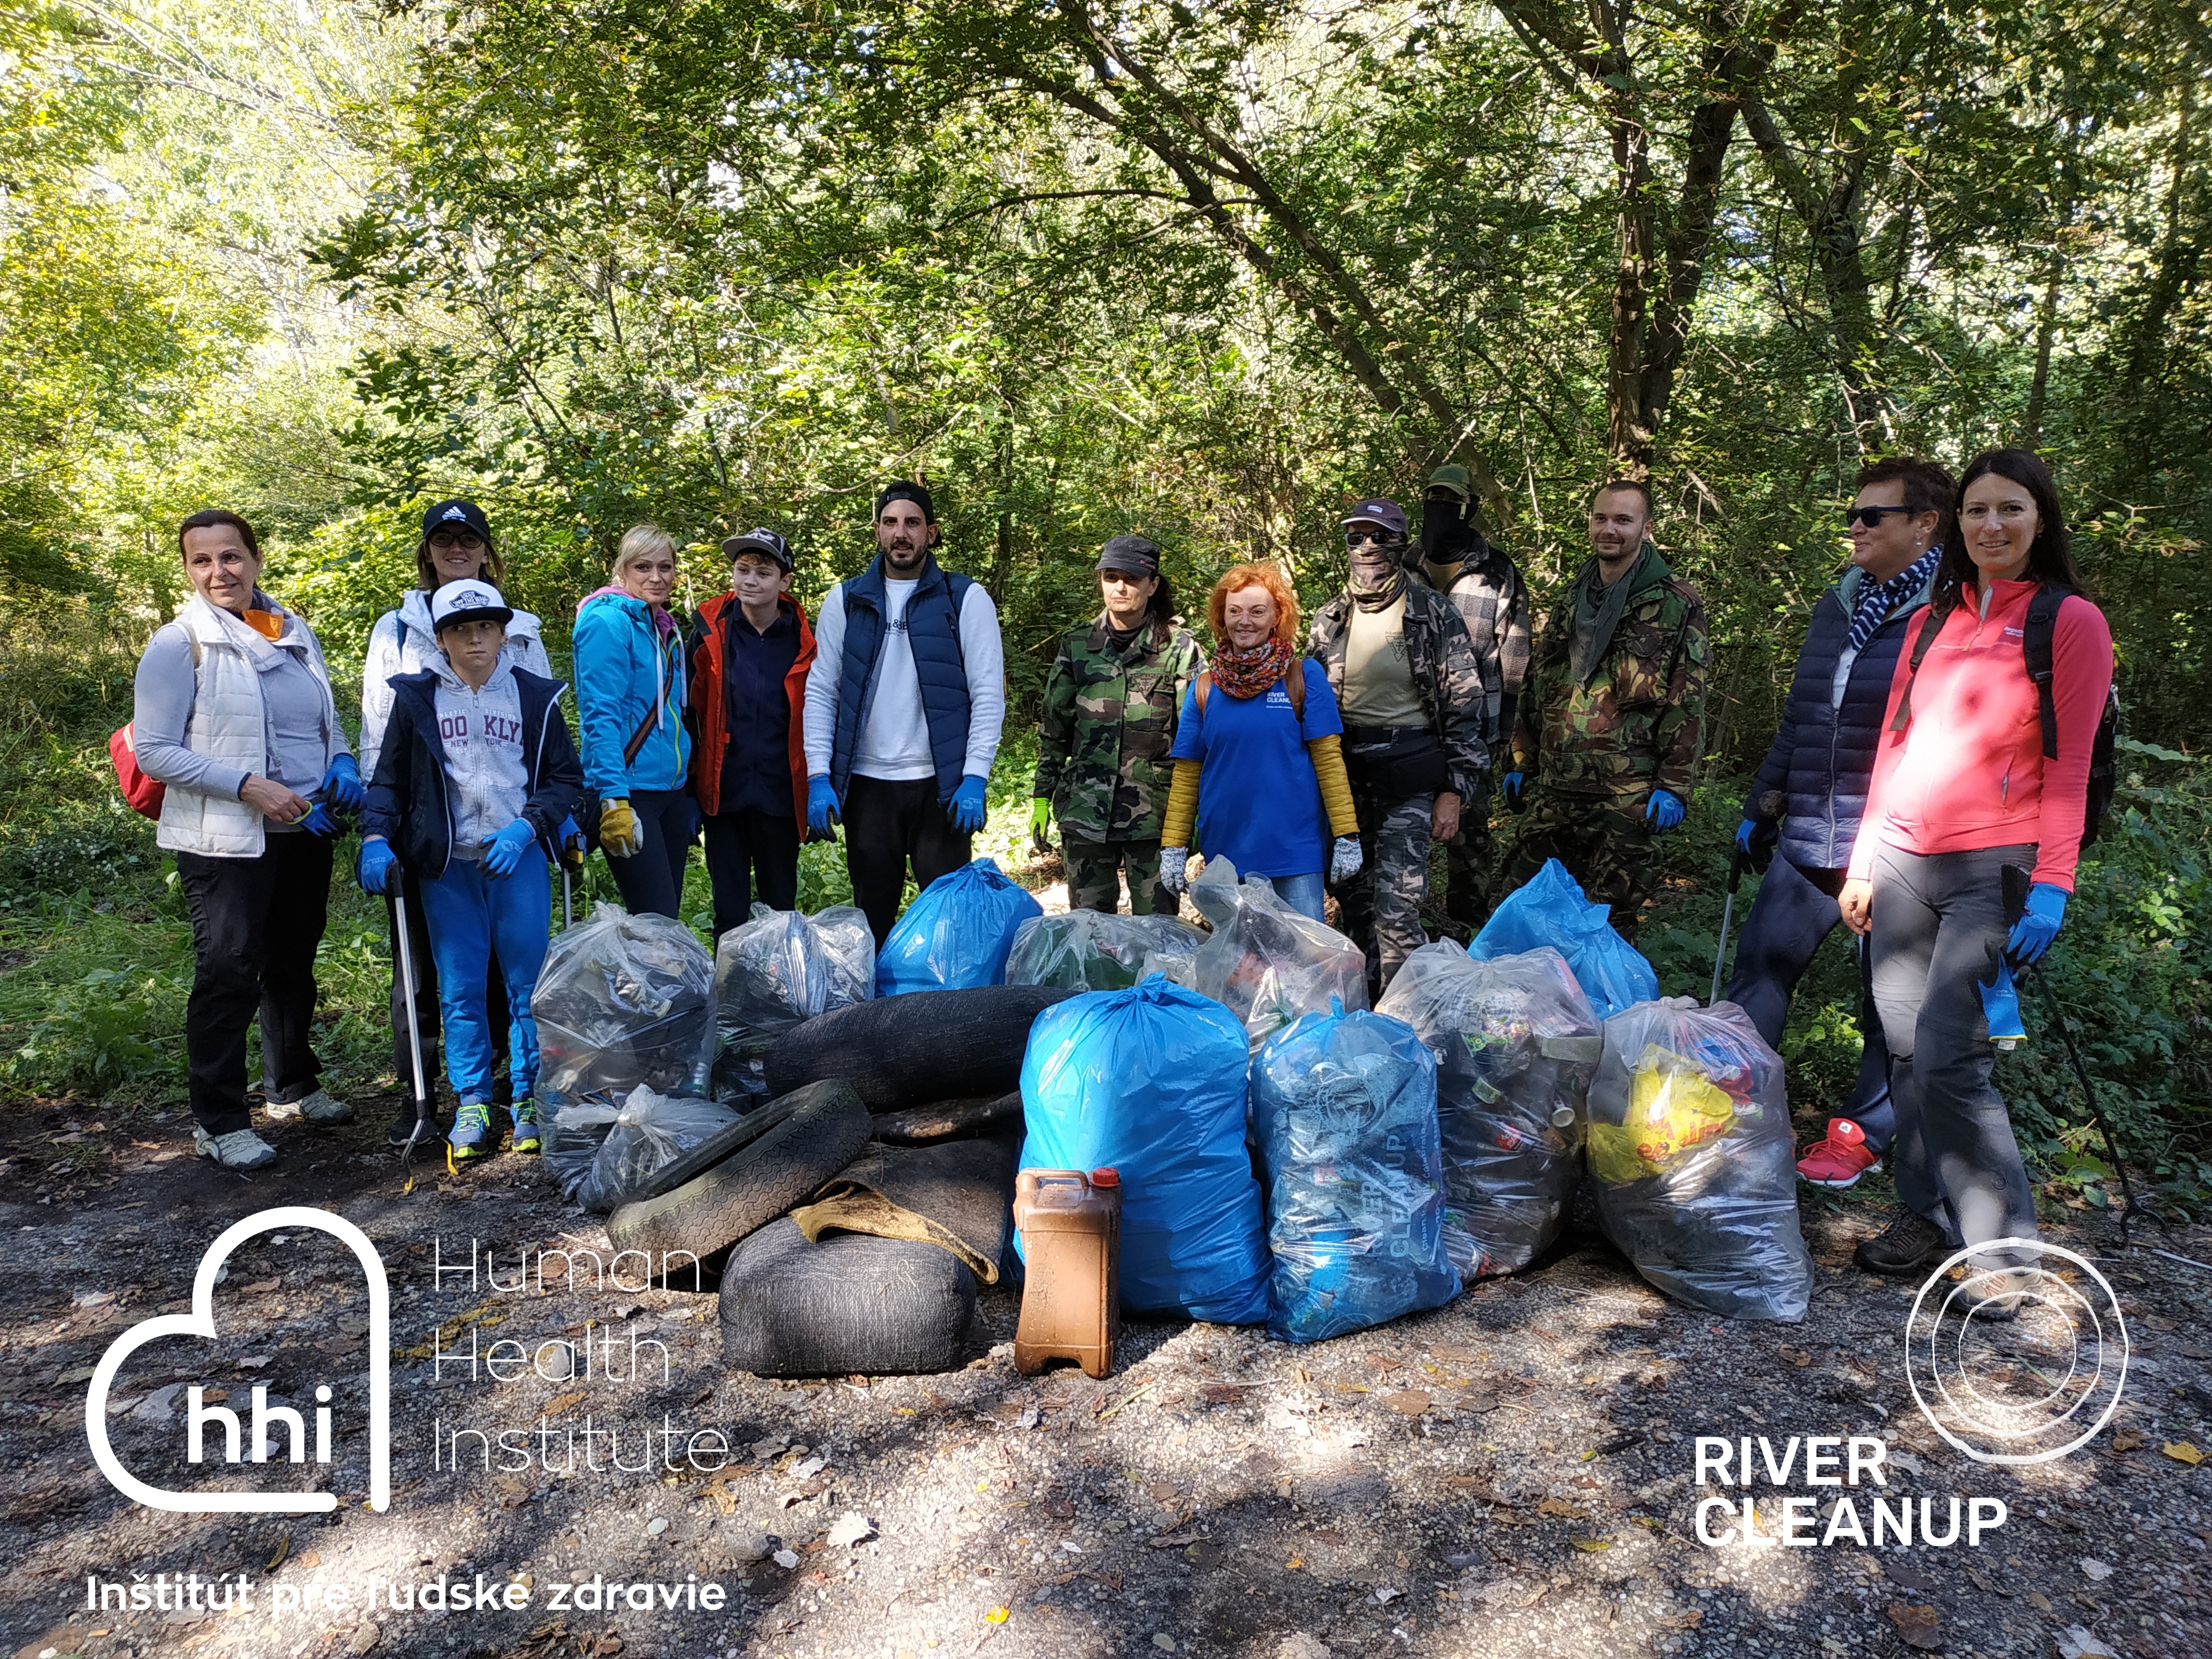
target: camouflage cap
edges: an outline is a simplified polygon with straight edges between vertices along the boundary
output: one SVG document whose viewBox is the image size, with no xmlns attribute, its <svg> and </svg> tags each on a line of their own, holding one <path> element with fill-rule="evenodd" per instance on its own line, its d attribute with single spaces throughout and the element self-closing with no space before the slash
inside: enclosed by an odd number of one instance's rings
<svg viewBox="0 0 2212 1659">
<path fill-rule="evenodd" d="M 1473 495 L 1471 475 L 1467 468 L 1457 464 L 1449 464 L 1437 468 L 1427 482 L 1425 493 L 1433 493 L 1440 490 L 1448 491 L 1456 495 L 1463 503 L 1471 502 Z"/>
</svg>

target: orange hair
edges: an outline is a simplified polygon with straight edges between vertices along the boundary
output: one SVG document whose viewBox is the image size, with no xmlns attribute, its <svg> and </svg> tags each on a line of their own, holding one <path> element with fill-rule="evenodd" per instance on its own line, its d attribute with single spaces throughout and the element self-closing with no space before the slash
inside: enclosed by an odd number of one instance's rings
<svg viewBox="0 0 2212 1659">
<path fill-rule="evenodd" d="M 1225 572 L 1211 590 L 1206 605 L 1207 622 L 1217 643 L 1226 644 L 1225 604 L 1230 595 L 1255 586 L 1265 590 L 1275 602 L 1276 614 L 1273 635 L 1294 650 L 1297 649 L 1300 610 L 1296 594 L 1276 562 L 1240 562 Z"/>
</svg>

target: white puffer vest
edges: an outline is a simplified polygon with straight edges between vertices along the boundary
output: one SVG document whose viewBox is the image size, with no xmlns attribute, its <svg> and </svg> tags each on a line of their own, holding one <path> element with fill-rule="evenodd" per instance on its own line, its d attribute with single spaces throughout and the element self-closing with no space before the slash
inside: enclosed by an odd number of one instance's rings
<svg viewBox="0 0 2212 1659">
<path fill-rule="evenodd" d="M 322 690 L 325 767 L 346 748 L 319 643 L 304 621 L 289 611 L 282 643 L 270 643 L 241 620 L 195 594 L 171 623 L 198 643 L 200 661 L 184 740 L 186 749 L 258 775 L 268 775 L 267 731 L 259 664 L 297 646 Z M 266 848 L 265 823 L 259 811 L 235 798 L 172 786 L 166 792 L 156 838 L 161 848 L 219 858 L 258 858 Z M 257 592 L 256 608 L 283 610 Z"/>
</svg>

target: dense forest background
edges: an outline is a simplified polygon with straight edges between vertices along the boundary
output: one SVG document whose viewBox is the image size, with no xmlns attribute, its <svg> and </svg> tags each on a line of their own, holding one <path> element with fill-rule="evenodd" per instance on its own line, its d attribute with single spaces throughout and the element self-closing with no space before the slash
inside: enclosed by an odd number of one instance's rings
<svg viewBox="0 0 2212 1659">
<path fill-rule="evenodd" d="M 2212 733 L 2206 542 L 2212 539 L 2212 31 L 2188 3 L 1874 5 L 1854 0 L 1152 4 L 967 0 L 494 0 L 483 5 L 0 0 L 0 1047 L 19 1092 L 175 1086 L 174 1028 L 189 973 L 161 862 L 106 779 L 105 732 L 125 719 L 135 653 L 180 596 L 175 521 L 216 503 L 246 512 L 272 547 L 272 581 L 354 672 L 368 625 L 405 582 L 420 506 L 464 491 L 490 510 L 518 600 L 543 614 L 554 647 L 628 524 L 652 518 L 689 544 L 683 599 L 720 587 L 719 537 L 763 522 L 793 538 L 807 599 L 866 562 L 868 495 L 886 474 L 923 472 L 937 490 L 950 562 L 988 583 L 1004 613 L 1018 705 L 1033 699 L 1059 631 L 1094 608 L 1090 559 L 1116 530 L 1153 535 L 1187 594 L 1234 558 L 1280 557 L 1314 596 L 1341 575 L 1336 518 L 1353 495 L 1401 493 L 1447 457 L 1475 471 L 1488 527 L 1546 591 L 1581 559 L 1586 492 L 1613 471 L 1650 471 L 1668 556 L 1705 589 L 1719 649 L 1704 787 L 1648 945 L 1673 988 L 1703 991 L 1739 781 L 1765 746 L 1808 606 L 1842 562 L 1838 512 L 1865 458 L 2028 442 L 2051 459 L 2120 650 L 2128 785 L 2052 969 L 2138 1158 L 2176 1204 L 2204 1196 L 2208 787 L 2193 757 Z M 2105 1198 L 2081 1103 L 2039 1048 L 2008 1062 L 2045 1168 L 2081 1202 Z M 381 923 L 342 905 L 324 963 L 336 1042 L 374 1057 Z M 1807 1111 L 1849 1075 L 1851 977 L 1832 946 L 1790 1037 Z M 1011 759 L 994 787 L 1009 815 L 1026 785 Z"/>
</svg>

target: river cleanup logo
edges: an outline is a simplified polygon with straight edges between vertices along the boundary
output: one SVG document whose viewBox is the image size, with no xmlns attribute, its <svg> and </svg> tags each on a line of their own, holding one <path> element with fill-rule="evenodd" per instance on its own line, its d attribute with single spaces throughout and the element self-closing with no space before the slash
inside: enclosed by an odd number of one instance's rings
<svg viewBox="0 0 2212 1659">
<path fill-rule="evenodd" d="M 325 1492 L 174 1491 L 147 1484 L 126 1470 L 111 1446 L 107 1425 L 109 1392 L 121 1365 L 138 1349 L 163 1338 L 185 1336 L 212 1341 L 218 1334 L 212 1303 L 218 1274 L 231 1252 L 246 1239 L 267 1231 L 315 1229 L 347 1244 L 362 1265 L 368 1291 L 369 1508 L 381 1514 L 390 1504 L 390 1382 L 389 1288 L 383 1262 L 368 1237 L 348 1221 L 322 1210 L 285 1206 L 259 1212 L 226 1228 L 203 1255 L 195 1277 L 191 1312 L 146 1319 L 122 1333 L 102 1355 L 91 1379 L 86 1400 L 86 1436 L 96 1465 L 119 1493 L 148 1508 L 179 1513 L 319 1513 L 336 1509 L 336 1495 Z M 249 1425 L 227 1406 L 206 1404 L 200 1386 L 191 1388 L 185 1421 L 188 1462 L 204 1462 L 210 1440 L 222 1447 L 226 1462 L 269 1462 L 273 1438 L 288 1448 L 291 1464 L 309 1463 L 307 1425 L 297 1408 L 268 1403 L 266 1383 L 254 1386 Z M 326 1466 L 330 1460 L 332 1389 L 316 1387 L 313 1462 Z"/>
<path fill-rule="evenodd" d="M 2009 1237 L 1956 1251 L 1936 1268 L 1914 1298 L 1905 1325 L 1906 1376 L 1916 1403 L 1930 1425 L 1951 1445 L 1980 1463 L 2018 1466 L 2055 1461 L 2085 1445 L 2108 1425 L 2121 1399 L 2131 1350 L 2119 1301 L 2111 1285 L 2084 1255 L 2039 1240 Z M 2010 1269 L 1976 1268 L 1969 1259 L 2002 1252 L 2013 1260 Z"/>
</svg>

